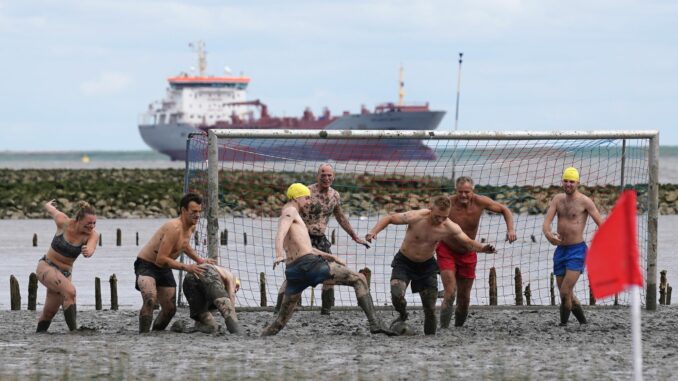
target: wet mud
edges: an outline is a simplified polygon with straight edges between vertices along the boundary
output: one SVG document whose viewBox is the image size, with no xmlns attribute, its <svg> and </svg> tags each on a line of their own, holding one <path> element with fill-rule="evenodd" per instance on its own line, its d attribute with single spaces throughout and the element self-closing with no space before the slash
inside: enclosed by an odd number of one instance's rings
<svg viewBox="0 0 678 381">
<path fill-rule="evenodd" d="M 222 326 L 219 334 L 173 332 L 169 330 L 138 335 L 138 311 L 78 311 L 78 321 L 85 329 L 69 333 L 60 311 L 46 334 L 35 334 L 39 311 L 0 311 L 0 379 L 182 379 L 298 380 L 303 379 L 354 380 L 487 379 L 493 380 L 518 379 L 571 379 L 624 380 L 632 377 L 630 315 L 628 307 L 585 307 L 589 324 L 580 326 L 573 318 L 567 327 L 558 327 L 558 310 L 554 307 L 472 307 L 465 326 L 439 330 L 435 336 L 423 336 L 423 310 L 411 310 L 409 323 L 414 335 L 391 337 L 370 334 L 365 316 L 360 311 L 334 311 L 328 316 L 320 315 L 319 311 L 298 311 L 287 326 L 275 337 L 259 338 L 262 329 L 275 317 L 271 311 L 239 312 L 238 316 L 244 336 L 229 335 Z M 644 374 L 646 380 L 669 380 L 678 378 L 678 307 L 659 306 L 659 311 L 642 313 Z M 186 308 L 180 308 L 173 321 L 184 321 L 187 327 L 193 326 Z M 389 323 L 396 315 L 390 311 L 377 311 L 383 320 Z M 223 326 L 223 318 L 216 316 L 217 321 Z"/>
</svg>

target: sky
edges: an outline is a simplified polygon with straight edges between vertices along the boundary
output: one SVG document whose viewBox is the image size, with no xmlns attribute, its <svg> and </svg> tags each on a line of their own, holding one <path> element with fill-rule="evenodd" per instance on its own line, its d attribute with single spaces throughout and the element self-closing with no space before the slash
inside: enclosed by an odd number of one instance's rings
<svg viewBox="0 0 678 381">
<path fill-rule="evenodd" d="M 659 130 L 661 145 L 678 145 L 678 2 L 671 0 L 551 0 L 425 0 L 387 1 L 355 0 L 249 1 L 203 0 L 179 1 L 153 0 L 0 0 L 0 122 L 0 151 L 123 150 L 146 150 L 137 128 L 139 117 L 151 102 L 163 98 L 169 77 L 197 66 L 196 53 L 189 48 L 189 42 L 205 41 L 209 74 L 222 75 L 225 67 L 251 77 L 248 99 L 261 99 L 274 115 L 297 116 L 308 106 L 318 115 L 325 106 L 335 113 L 359 111 L 361 104 L 371 108 L 380 103 L 397 101 L 399 66 L 405 67 L 405 102 L 428 103 L 432 109 L 448 111 L 438 129 L 453 130 L 460 55 L 463 51 L 458 129 L 462 131 Z"/>
</svg>

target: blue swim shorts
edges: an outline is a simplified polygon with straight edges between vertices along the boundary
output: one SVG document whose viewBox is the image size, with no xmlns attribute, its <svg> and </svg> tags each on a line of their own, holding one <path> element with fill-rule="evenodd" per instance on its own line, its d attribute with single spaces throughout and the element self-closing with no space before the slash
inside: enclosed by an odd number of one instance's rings
<svg viewBox="0 0 678 381">
<path fill-rule="evenodd" d="M 564 276 L 567 270 L 578 271 L 582 273 L 584 272 L 584 263 L 587 250 L 587 246 L 585 242 L 571 245 L 558 245 L 553 255 L 554 267 L 554 274 L 557 276 Z"/>
<path fill-rule="evenodd" d="M 297 259 L 286 267 L 285 273 L 287 281 L 287 286 L 285 290 L 285 295 L 291 295 L 300 293 L 309 286 L 314 287 L 318 284 L 326 280 L 331 278 L 329 265 L 326 260 L 314 254 L 307 254 Z"/>
</svg>

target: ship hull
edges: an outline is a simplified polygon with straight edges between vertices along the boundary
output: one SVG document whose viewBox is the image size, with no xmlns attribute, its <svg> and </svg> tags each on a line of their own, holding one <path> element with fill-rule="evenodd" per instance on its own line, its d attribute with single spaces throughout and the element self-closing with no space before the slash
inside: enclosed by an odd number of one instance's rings
<svg viewBox="0 0 678 381">
<path fill-rule="evenodd" d="M 238 139 L 229 142 L 219 150 L 219 159 L 223 161 L 282 160 L 289 158 L 300 160 L 335 160 L 339 161 L 358 160 L 363 161 L 382 160 L 432 160 L 436 158 L 432 149 L 419 140 L 414 139 L 398 140 L 374 139 L 343 141 L 320 141 L 296 142 L 284 139 Z M 441 111 L 401 112 L 389 112 L 353 115 L 347 115 L 337 118 L 323 128 L 329 130 L 436 130 L 445 113 Z M 175 123 L 162 125 L 144 124 L 139 125 L 139 131 L 145 143 L 155 150 L 167 155 L 173 160 L 186 160 L 186 142 L 189 134 L 202 131 L 195 126 Z M 206 153 L 188 160 L 204 160 Z M 246 124 L 237 128 L 257 128 Z"/>
</svg>

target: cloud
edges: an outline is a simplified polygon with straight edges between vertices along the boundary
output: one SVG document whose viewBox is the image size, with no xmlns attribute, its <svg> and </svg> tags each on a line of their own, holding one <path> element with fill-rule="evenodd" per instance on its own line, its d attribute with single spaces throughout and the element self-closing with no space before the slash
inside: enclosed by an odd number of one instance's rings
<svg viewBox="0 0 678 381">
<path fill-rule="evenodd" d="M 80 86 L 80 91 L 86 95 L 96 95 L 115 94 L 120 93 L 127 89 L 131 83 L 131 80 L 129 76 L 123 73 L 106 71 L 101 73 L 97 79 L 92 80 L 82 83 Z"/>
</svg>

